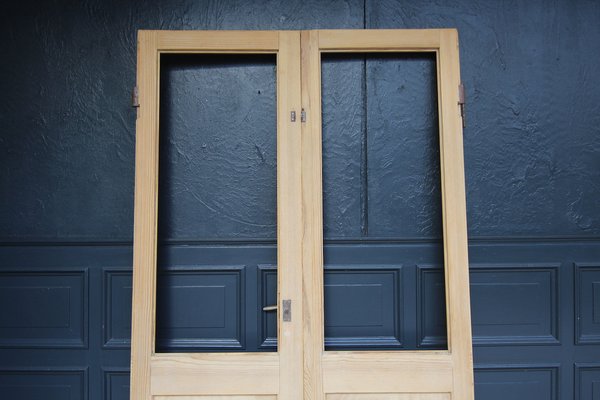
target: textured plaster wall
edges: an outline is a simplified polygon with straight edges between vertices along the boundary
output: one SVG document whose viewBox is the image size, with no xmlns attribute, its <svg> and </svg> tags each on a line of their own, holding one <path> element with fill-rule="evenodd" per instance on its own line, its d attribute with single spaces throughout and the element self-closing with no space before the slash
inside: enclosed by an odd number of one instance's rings
<svg viewBox="0 0 600 400">
<path fill-rule="evenodd" d="M 16 1 L 0 5 L 0 93 L 0 239 L 7 241 L 72 241 L 131 240 L 133 217 L 134 132 L 135 112 L 130 106 L 130 93 L 135 81 L 136 29 L 275 29 L 348 28 L 420 28 L 457 27 L 460 33 L 462 77 L 467 89 L 467 127 L 464 132 L 469 228 L 471 236 L 600 236 L 600 76 L 597 72 L 600 65 L 600 2 L 592 0 L 522 1 L 298 1 L 62 1 Z"/>
</svg>

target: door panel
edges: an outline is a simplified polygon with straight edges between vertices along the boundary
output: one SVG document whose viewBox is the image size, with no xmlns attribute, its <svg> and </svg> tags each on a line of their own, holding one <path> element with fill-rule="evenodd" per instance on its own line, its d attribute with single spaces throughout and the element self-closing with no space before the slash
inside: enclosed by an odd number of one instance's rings
<svg viewBox="0 0 600 400">
<path fill-rule="evenodd" d="M 200 353 L 192 354 L 181 354 L 174 353 L 153 356 L 151 378 L 153 395 L 176 395 L 203 394 L 210 395 L 221 394 L 273 394 L 279 392 L 279 359 L 277 354 L 244 353 L 238 354 L 204 354 Z"/>
<path fill-rule="evenodd" d="M 448 400 L 451 398 L 449 393 L 425 393 L 421 394 L 411 393 L 384 393 L 380 394 L 328 394 L 326 398 L 329 400 Z"/>
<path fill-rule="evenodd" d="M 452 359 L 447 353 L 427 352 L 326 352 L 323 356 L 324 393 L 354 392 L 359 393 L 366 393 L 370 392 L 385 393 L 404 392 L 408 393 L 429 392 L 450 392 L 452 388 Z"/>
<path fill-rule="evenodd" d="M 155 396 L 153 400 L 276 400 L 278 396 Z"/>
</svg>

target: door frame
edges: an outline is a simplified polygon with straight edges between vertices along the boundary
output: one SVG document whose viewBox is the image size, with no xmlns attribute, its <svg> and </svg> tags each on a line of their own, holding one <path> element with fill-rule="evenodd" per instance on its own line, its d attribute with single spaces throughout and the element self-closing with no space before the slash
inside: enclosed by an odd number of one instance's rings
<svg viewBox="0 0 600 400">
<path fill-rule="evenodd" d="M 457 31 L 452 28 L 422 30 L 224 31 L 139 31 L 137 78 L 139 109 L 136 124 L 136 146 L 131 371 L 131 400 L 167 399 L 171 396 L 228 396 L 240 400 L 258 396 L 262 399 L 343 399 L 356 393 L 388 393 L 388 398 L 411 399 L 418 397 L 390 397 L 392 393 L 428 394 L 421 399 L 473 399 L 473 377 L 462 124 L 459 95 L 460 75 Z M 277 53 L 277 196 L 278 304 L 291 299 L 292 321 L 284 321 L 282 313 L 278 312 L 278 353 L 155 353 L 156 272 L 158 192 L 158 134 L 160 57 L 161 53 Z M 441 182 L 448 345 L 448 351 L 324 351 L 321 81 L 321 52 L 434 52 L 437 60 Z M 296 119 L 289 118 L 292 111 L 303 117 Z"/>
</svg>

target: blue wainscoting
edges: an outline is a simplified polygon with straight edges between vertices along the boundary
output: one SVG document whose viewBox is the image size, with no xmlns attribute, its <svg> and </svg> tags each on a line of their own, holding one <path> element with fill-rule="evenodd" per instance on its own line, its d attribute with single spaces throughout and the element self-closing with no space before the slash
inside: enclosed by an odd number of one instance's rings
<svg viewBox="0 0 600 400">
<path fill-rule="evenodd" d="M 86 268 L 72 270 L 40 269 L 0 271 L 0 335 L 0 347 L 5 348 L 88 348 L 88 274 Z"/>
<path fill-rule="evenodd" d="M 9 399 L 30 400 L 37 399 L 60 400 L 78 400 L 87 398 L 88 392 L 87 368 L 80 369 L 55 369 L 51 370 L 37 369 L 22 369 L 0 370 L 0 392 L 4 398 Z"/>
<path fill-rule="evenodd" d="M 600 393 L 600 239 L 473 239 L 470 246 L 473 331 L 477 399 L 564 399 L 595 400 Z M 0 393 L 10 399 L 61 399 L 119 400 L 128 399 L 131 280 L 131 245 L 99 244 L 5 245 L 0 248 L 0 296 L 3 306 L 0 312 Z M 330 349 L 429 349 L 446 347 L 443 278 L 437 242 L 420 241 L 356 243 L 333 240 L 326 245 L 326 346 Z M 267 243 L 231 243 L 214 244 L 171 244 L 161 247 L 161 266 L 158 281 L 158 351 L 274 351 L 276 347 L 276 313 L 261 311 L 262 307 L 275 304 L 277 271 L 275 246 Z"/>
</svg>

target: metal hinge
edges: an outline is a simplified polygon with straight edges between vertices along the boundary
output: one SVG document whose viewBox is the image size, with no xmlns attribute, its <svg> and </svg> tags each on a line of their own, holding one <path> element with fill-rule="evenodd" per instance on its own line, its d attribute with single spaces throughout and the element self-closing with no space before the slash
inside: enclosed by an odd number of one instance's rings
<svg viewBox="0 0 600 400">
<path fill-rule="evenodd" d="M 132 92 L 132 107 L 137 108 L 140 106 L 139 101 L 139 91 L 137 86 L 134 86 Z"/>
<path fill-rule="evenodd" d="M 465 93 L 464 86 L 461 82 L 458 87 L 458 95 L 459 99 L 458 100 L 458 104 L 460 108 L 460 112 L 462 120 L 462 125 L 464 129 L 466 127 L 465 116 L 465 103 L 466 105 L 465 98 Z"/>
<path fill-rule="evenodd" d="M 306 113 L 304 109 L 302 109 L 300 114 L 301 120 L 301 122 L 306 122 Z M 290 121 L 292 122 L 296 122 L 296 111 L 291 111 L 290 114 Z"/>
</svg>

